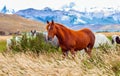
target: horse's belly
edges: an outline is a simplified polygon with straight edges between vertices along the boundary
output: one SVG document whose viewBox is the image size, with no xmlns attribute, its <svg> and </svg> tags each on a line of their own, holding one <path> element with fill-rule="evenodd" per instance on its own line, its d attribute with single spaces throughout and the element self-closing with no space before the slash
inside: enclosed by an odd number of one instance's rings
<svg viewBox="0 0 120 76">
<path fill-rule="evenodd" d="M 88 46 L 89 42 L 83 43 L 84 41 L 85 40 L 81 41 L 77 41 L 77 43 L 75 40 L 75 44 L 73 41 L 73 44 L 71 43 L 62 44 L 60 45 L 62 49 L 67 50 L 69 50 L 74 49 L 75 51 L 84 49 L 85 48 Z"/>
<path fill-rule="evenodd" d="M 77 44 L 75 47 L 75 51 L 85 49 L 88 45 L 90 43 L 84 43 L 82 44 Z"/>
<path fill-rule="evenodd" d="M 79 49 L 75 49 L 75 51 L 79 51 L 83 49 L 83 48 Z"/>
<path fill-rule="evenodd" d="M 80 48 L 75 48 L 75 51 L 81 50 L 87 47 L 78 47 Z"/>
</svg>

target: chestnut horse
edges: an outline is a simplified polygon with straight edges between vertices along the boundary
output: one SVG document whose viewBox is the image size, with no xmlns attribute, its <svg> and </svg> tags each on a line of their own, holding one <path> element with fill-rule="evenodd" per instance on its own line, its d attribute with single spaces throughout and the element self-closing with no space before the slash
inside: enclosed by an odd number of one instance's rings
<svg viewBox="0 0 120 76">
<path fill-rule="evenodd" d="M 65 56 L 68 56 L 68 51 L 70 51 L 72 55 L 73 59 L 75 56 L 75 54 L 77 50 L 81 50 L 84 49 L 87 54 L 91 57 L 91 51 L 94 45 L 95 39 L 95 37 L 93 33 L 90 29 L 85 28 L 81 30 L 75 31 L 68 28 L 62 25 L 63 24 L 55 23 L 52 19 L 52 22 L 48 22 L 47 20 L 47 24 L 46 28 L 48 33 L 48 40 L 52 40 L 54 37 L 55 36 L 58 38 L 59 44 L 62 50 L 63 56 L 65 59 Z"/>
</svg>

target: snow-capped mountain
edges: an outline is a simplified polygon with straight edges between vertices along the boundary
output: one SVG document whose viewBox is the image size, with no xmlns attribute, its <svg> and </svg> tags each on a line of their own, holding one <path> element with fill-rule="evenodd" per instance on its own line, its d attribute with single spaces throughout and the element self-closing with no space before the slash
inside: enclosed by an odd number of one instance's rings
<svg viewBox="0 0 120 76">
<path fill-rule="evenodd" d="M 0 11 L 0 13 L 9 14 L 14 14 L 15 13 L 14 9 L 8 9 L 6 6 L 6 4 Z"/>
<path fill-rule="evenodd" d="M 120 13 L 119 9 L 118 11 L 111 8 L 106 8 L 102 10 L 96 11 L 96 10 L 89 12 L 91 11 L 86 12 L 88 11 L 82 11 L 84 12 L 77 11 L 73 9 L 70 9 L 66 11 L 67 10 L 52 10 L 51 8 L 47 7 L 41 10 L 38 10 L 31 8 L 23 10 L 20 10 L 14 14 L 17 14 L 26 18 L 28 18 L 42 22 L 46 23 L 47 19 L 48 21 L 52 20 L 56 20 L 54 21 L 59 22 L 66 25 L 66 26 L 71 27 L 79 26 L 80 27 L 88 27 L 92 29 L 97 29 L 103 26 L 104 25 L 109 25 L 118 24 L 119 26 L 120 22 Z M 92 10 L 94 9 L 92 8 L 91 8 Z"/>
<path fill-rule="evenodd" d="M 85 27 L 87 27 L 93 30 L 111 30 L 109 31 L 114 30 L 118 30 L 120 29 L 116 29 L 120 26 L 120 10 L 118 10 L 111 8 L 96 8 L 98 7 L 86 9 L 83 11 L 76 10 L 71 7 L 75 5 L 72 2 L 72 4 L 68 6 L 65 6 L 61 9 L 63 10 L 54 10 L 48 7 L 47 7 L 43 9 L 39 10 L 33 8 L 23 9 L 25 10 L 20 10 L 16 12 L 15 13 L 14 9 L 8 9 L 5 5 L 0 11 L 1 13 L 8 14 L 16 14 L 21 16 L 27 18 L 34 20 L 40 21 L 41 22 L 46 23 L 47 19 L 49 21 L 53 20 L 57 22 L 61 23 L 71 28 L 75 29 L 79 29 Z M 111 25 L 115 25 L 118 27 L 116 28 L 112 28 L 115 27 Z M 106 29 L 103 29 L 104 26 L 106 26 Z M 108 29 L 106 25 L 110 26 L 109 27 Z"/>
</svg>

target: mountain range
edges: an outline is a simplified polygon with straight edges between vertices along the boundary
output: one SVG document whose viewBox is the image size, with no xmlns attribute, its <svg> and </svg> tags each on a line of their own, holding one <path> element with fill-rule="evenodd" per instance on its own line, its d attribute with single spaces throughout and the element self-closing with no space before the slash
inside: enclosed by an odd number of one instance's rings
<svg viewBox="0 0 120 76">
<path fill-rule="evenodd" d="M 95 11 L 86 11 L 88 10 L 82 11 L 72 9 L 66 10 L 65 11 L 65 7 L 63 10 L 54 10 L 48 7 L 45 8 L 40 10 L 32 8 L 24 9 L 20 10 L 15 12 L 13 8 L 12 11 L 8 11 L 10 10 L 6 8 L 6 7 L 5 5 L 1 11 L 1 13 L 10 14 L 8 13 L 13 14 L 15 14 L 23 17 L 26 18 L 34 20 L 41 22 L 46 23 L 47 19 L 49 21 L 53 20 L 59 23 L 64 24 L 64 25 L 73 29 L 79 30 L 78 29 L 86 27 L 92 29 L 94 31 L 119 31 L 120 29 L 120 10 L 115 10 L 112 8 L 103 8 L 103 10 L 95 10 L 98 8 L 92 8 L 90 9 Z"/>
<path fill-rule="evenodd" d="M 1 10 L 0 12 L 6 14 L 11 14 L 15 13 L 15 10 L 13 9 L 8 9 L 5 5 Z"/>
</svg>

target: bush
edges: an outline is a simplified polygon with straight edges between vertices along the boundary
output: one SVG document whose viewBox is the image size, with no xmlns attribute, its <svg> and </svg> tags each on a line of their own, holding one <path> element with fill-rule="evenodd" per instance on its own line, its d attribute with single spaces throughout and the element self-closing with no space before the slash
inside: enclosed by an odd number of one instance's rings
<svg viewBox="0 0 120 76">
<path fill-rule="evenodd" d="M 16 42 L 15 37 L 13 37 L 12 42 L 12 46 L 11 47 L 14 53 L 15 52 L 19 52 L 23 51 L 21 52 L 31 51 L 38 54 L 38 53 L 49 52 L 56 52 L 57 48 L 54 46 L 53 46 L 49 43 L 45 41 L 45 38 L 44 38 L 42 33 L 37 34 L 36 37 L 32 36 L 27 36 L 27 33 L 24 33 L 19 41 Z"/>
</svg>

